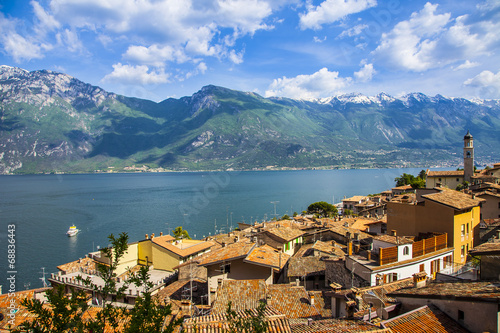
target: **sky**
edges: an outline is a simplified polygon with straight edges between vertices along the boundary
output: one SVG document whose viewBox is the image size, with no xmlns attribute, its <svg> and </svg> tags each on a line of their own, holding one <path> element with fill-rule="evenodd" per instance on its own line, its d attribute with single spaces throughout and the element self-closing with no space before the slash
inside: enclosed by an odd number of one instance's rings
<svg viewBox="0 0 500 333">
<path fill-rule="evenodd" d="M 64 73 L 114 93 L 158 101 L 192 95 L 205 86 L 211 84 L 237 90 L 254 92 L 266 97 L 277 96 L 308 99 L 329 97 L 347 93 L 361 93 L 372 97 L 382 92 L 397 97 L 413 92 L 454 97 L 500 99 L 500 0 L 473 1 L 467 0 L 406 1 L 398 0 L 33 0 L 0 0 L 0 64 L 32 70 L 46 69 Z"/>
</svg>

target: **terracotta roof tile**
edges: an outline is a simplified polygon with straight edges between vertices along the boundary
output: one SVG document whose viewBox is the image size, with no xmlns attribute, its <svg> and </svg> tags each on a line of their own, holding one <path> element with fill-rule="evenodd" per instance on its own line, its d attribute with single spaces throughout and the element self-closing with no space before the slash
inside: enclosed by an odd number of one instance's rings
<svg viewBox="0 0 500 333">
<path fill-rule="evenodd" d="M 265 229 L 261 232 L 265 232 L 269 234 L 278 238 L 284 242 L 288 242 L 301 236 L 306 233 L 298 229 L 294 228 L 282 227 L 274 227 L 276 228 Z"/>
<path fill-rule="evenodd" d="M 345 255 L 344 251 L 339 247 L 334 245 L 330 242 L 316 241 L 313 246 L 312 249 L 323 253 L 328 255 L 343 258 Z"/>
<path fill-rule="evenodd" d="M 66 274 L 74 273 L 79 272 L 83 269 L 94 271 L 96 270 L 96 263 L 93 259 L 86 257 L 81 259 L 61 265 L 57 266 L 58 269 Z"/>
<path fill-rule="evenodd" d="M 395 333 L 417 333 L 421 332 L 454 333 L 465 333 L 469 332 L 447 315 L 434 306 L 428 306 L 426 305 L 386 321 L 382 322 L 383 327 L 388 328 Z"/>
<path fill-rule="evenodd" d="M 389 293 L 391 297 L 406 296 L 404 297 L 434 298 L 453 297 L 458 300 L 491 301 L 500 301 L 500 282 L 476 281 L 459 281 L 457 282 L 437 282 L 431 283 L 424 287 L 420 288 L 405 288 Z"/>
<path fill-rule="evenodd" d="M 211 241 L 181 240 L 183 241 L 176 244 L 171 243 L 176 239 L 169 235 L 164 235 L 166 236 L 155 237 L 151 239 L 153 243 L 174 253 L 184 258 L 189 256 L 206 250 L 210 248 L 216 244 Z"/>
<path fill-rule="evenodd" d="M 464 171 L 462 170 L 456 170 L 454 171 L 427 171 L 426 177 L 453 177 L 464 176 Z"/>
<path fill-rule="evenodd" d="M 324 261 L 320 260 L 320 257 L 311 256 L 309 257 L 295 257 L 289 259 L 288 268 L 287 277 L 294 277 L 311 276 L 325 274 L 326 265 Z"/>
<path fill-rule="evenodd" d="M 380 333 L 385 332 L 389 333 L 390 330 L 381 328 L 373 324 L 360 320 L 331 319 L 325 320 L 314 320 L 309 322 L 306 320 L 294 320 L 290 319 L 290 326 L 293 333 L 308 333 L 312 332 L 325 333 L 337 333 L 354 332 L 358 333 L 365 332 L 375 332 Z"/>
<path fill-rule="evenodd" d="M 264 245 L 263 246 L 255 247 L 247 256 L 244 260 L 244 262 L 254 263 L 255 264 L 275 268 L 280 270 L 283 268 L 290 258 L 290 255 L 278 251 L 271 247 L 272 246 Z"/>
<path fill-rule="evenodd" d="M 237 311 L 251 309 L 256 309 L 261 301 L 266 301 L 266 285 L 264 280 L 259 280 L 223 280 L 221 285 L 217 291 L 217 298 L 214 302 L 212 308 L 212 314 L 222 314 L 226 313 L 227 305 L 231 301 L 233 310 Z"/>
<path fill-rule="evenodd" d="M 201 258 L 199 265 L 203 266 L 210 265 L 230 260 L 233 260 L 246 257 L 252 248 L 256 246 L 256 243 L 244 242 L 238 242 L 226 246 L 208 253 Z"/>
<path fill-rule="evenodd" d="M 478 255 L 483 255 L 492 254 L 490 255 L 496 254 L 500 254 L 500 241 L 495 241 L 497 242 L 492 242 L 484 243 L 480 245 L 475 247 L 469 251 L 469 254 L 473 256 Z"/>
<path fill-rule="evenodd" d="M 183 332 L 190 333 L 206 332 L 215 333 L 224 333 L 230 331 L 227 318 L 226 313 L 222 313 L 218 314 L 214 314 L 186 319 L 183 324 Z M 267 332 L 278 333 L 291 333 L 290 325 L 286 317 L 271 307 L 267 307 L 264 314 L 269 326 L 268 327 Z M 249 310 L 247 311 L 236 311 L 238 316 L 244 318 L 255 316 L 257 315 L 256 310 Z"/>
<path fill-rule="evenodd" d="M 289 318 L 317 318 L 321 317 L 321 314 L 315 306 L 311 305 L 309 295 L 303 286 L 294 286 L 287 284 L 279 284 L 275 285 L 267 285 L 267 300 L 268 304 L 280 312 L 284 314 Z"/>
<path fill-rule="evenodd" d="M 453 208 L 457 210 L 461 210 L 470 208 L 478 206 L 485 199 L 472 199 L 471 196 L 454 190 L 449 190 L 443 189 L 441 192 L 423 195 L 422 196 L 423 198 L 445 205 Z"/>
<path fill-rule="evenodd" d="M 372 237 L 374 238 L 374 239 L 388 243 L 396 245 L 411 244 L 414 242 L 412 239 L 400 236 L 384 235 L 377 235 Z"/>
</svg>

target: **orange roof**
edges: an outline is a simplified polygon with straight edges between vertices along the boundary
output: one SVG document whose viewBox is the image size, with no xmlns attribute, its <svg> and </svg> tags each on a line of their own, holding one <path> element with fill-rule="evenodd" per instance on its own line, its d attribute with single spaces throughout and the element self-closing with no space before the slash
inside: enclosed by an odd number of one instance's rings
<svg viewBox="0 0 500 333">
<path fill-rule="evenodd" d="M 382 321 L 383 328 L 389 328 L 393 333 L 404 332 L 421 333 L 428 332 L 440 332 L 445 333 L 452 332 L 456 333 L 469 332 L 461 326 L 450 317 L 441 311 L 436 307 L 432 305 L 430 307 L 426 305 L 406 313 L 383 322 Z"/>
<path fill-rule="evenodd" d="M 267 296 L 268 304 L 280 312 L 284 314 L 289 318 L 321 318 L 321 313 L 315 306 L 311 304 L 310 298 L 307 292 L 303 286 L 293 286 L 289 284 L 279 284 L 275 285 L 267 285 Z"/>
<path fill-rule="evenodd" d="M 258 265 L 266 266 L 276 268 L 280 270 L 282 269 L 290 258 L 290 254 L 282 253 L 267 245 L 262 245 L 264 246 L 255 247 L 247 256 L 244 260 L 246 262 L 254 263 Z"/>
<path fill-rule="evenodd" d="M 265 229 L 262 231 L 268 233 L 286 242 L 288 242 L 301 236 L 306 233 L 298 229 L 285 227 L 274 227 L 276 228 Z"/>
<path fill-rule="evenodd" d="M 464 176 L 464 171 L 462 170 L 456 170 L 454 171 L 427 171 L 426 177 L 451 177 Z"/>
<path fill-rule="evenodd" d="M 256 309 L 259 305 L 260 301 L 266 301 L 266 285 L 265 280 L 259 279 L 254 280 L 223 280 L 221 285 L 216 292 L 218 296 L 214 302 L 212 308 L 212 314 L 222 314 L 226 313 L 227 305 L 231 301 L 233 310 L 238 311 L 252 309 Z"/>
<path fill-rule="evenodd" d="M 246 257 L 249 252 L 257 243 L 242 242 L 238 242 L 226 246 L 208 253 L 200 261 L 199 265 L 203 266 L 210 265 L 218 263 L 229 260 L 233 260 Z"/>
<path fill-rule="evenodd" d="M 448 206 L 457 210 L 462 210 L 478 206 L 482 202 L 486 200 L 482 199 L 473 199 L 470 195 L 460 192 L 453 190 L 444 189 L 440 189 L 441 191 L 437 193 L 422 195 L 423 198 Z"/>
<path fill-rule="evenodd" d="M 87 269 L 93 271 L 97 270 L 96 266 L 96 262 L 92 259 L 87 257 L 81 259 L 61 265 L 57 266 L 57 268 L 61 271 L 65 272 L 67 274 L 73 273 L 81 271 L 81 269 Z"/>
<path fill-rule="evenodd" d="M 216 244 L 211 241 L 182 240 L 176 244 L 172 244 L 175 238 L 169 235 L 164 235 L 166 236 L 155 237 L 151 239 L 153 243 L 174 253 L 182 257 L 187 257 L 194 254 L 204 251 L 210 248 Z"/>
</svg>

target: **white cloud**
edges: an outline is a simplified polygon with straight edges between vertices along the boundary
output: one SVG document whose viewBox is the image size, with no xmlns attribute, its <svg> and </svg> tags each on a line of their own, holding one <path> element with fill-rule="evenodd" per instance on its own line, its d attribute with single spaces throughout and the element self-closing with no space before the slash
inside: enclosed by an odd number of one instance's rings
<svg viewBox="0 0 500 333">
<path fill-rule="evenodd" d="M 0 42 L 3 46 L 4 51 L 12 57 L 17 64 L 25 60 L 39 59 L 44 57 L 43 51 L 50 48 L 50 45 L 41 44 L 38 41 L 31 37 L 24 37 L 17 33 L 16 28 L 16 21 L 8 19 L 0 11 Z"/>
<path fill-rule="evenodd" d="M 244 51 L 242 51 L 238 53 L 237 54 L 235 50 L 231 50 L 230 54 L 229 55 L 229 59 L 235 64 L 239 64 L 243 63 L 243 59 Z"/>
<path fill-rule="evenodd" d="M 410 20 L 399 22 L 390 33 L 382 34 L 381 43 L 373 53 L 381 59 L 392 65 L 403 68 L 415 71 L 424 71 L 436 65 L 433 53 L 436 48 L 436 40 L 429 38 L 438 35 L 450 21 L 450 14 L 434 14 L 438 6 L 426 3 L 423 9 L 419 12 L 414 12 L 411 16 Z"/>
<path fill-rule="evenodd" d="M 57 34 L 56 37 L 58 41 L 59 44 L 64 45 L 65 45 L 70 52 L 76 52 L 83 51 L 84 47 L 77 34 L 75 30 L 64 29 L 64 30 Z"/>
<path fill-rule="evenodd" d="M 373 64 L 364 64 L 360 71 L 354 73 L 354 77 L 358 80 L 357 81 L 363 82 L 367 82 L 372 80 L 373 76 L 376 72 L 373 66 Z"/>
<path fill-rule="evenodd" d="M 348 37 L 352 37 L 358 35 L 360 35 L 364 29 L 368 28 L 368 25 L 364 24 L 360 24 L 348 29 L 343 31 L 338 37 L 341 38 Z"/>
<path fill-rule="evenodd" d="M 476 67 L 480 65 L 478 62 L 472 62 L 468 60 L 467 60 L 462 64 L 460 65 L 455 68 L 454 67 L 454 71 L 466 69 L 472 68 Z"/>
<path fill-rule="evenodd" d="M 115 82 L 123 84 L 127 84 L 136 85 L 141 84 L 145 85 L 167 83 L 169 75 L 162 71 L 150 71 L 148 67 L 144 65 L 138 66 L 123 65 L 120 63 L 116 63 L 118 64 L 113 65 L 113 72 L 105 76 L 102 80 L 104 82 Z"/>
<path fill-rule="evenodd" d="M 490 71 L 483 71 L 473 78 L 468 79 L 464 83 L 465 86 L 469 86 L 474 87 L 479 89 L 479 93 L 482 97 L 489 98 L 496 98 L 496 99 L 500 98 L 500 71 L 495 74 Z"/>
<path fill-rule="evenodd" d="M 48 14 L 42 6 L 36 1 L 31 1 L 30 3 L 32 6 L 36 17 L 38 21 L 38 25 L 35 27 L 35 31 L 40 34 L 44 35 L 48 32 L 53 31 L 61 27 L 61 25 L 52 15 Z"/>
<path fill-rule="evenodd" d="M 320 37 L 314 36 L 313 39 L 314 42 L 317 43 L 322 43 L 326 41 L 327 40 L 327 36 L 323 36 L 325 37 L 322 39 L 318 38 Z"/>
<path fill-rule="evenodd" d="M 376 0 L 325 0 L 318 6 L 308 5 L 306 14 L 300 14 L 300 25 L 301 29 L 320 29 L 323 24 L 329 24 L 342 19 L 348 15 L 358 13 L 377 5 Z"/>
<path fill-rule="evenodd" d="M 266 97 L 277 96 L 283 96 L 300 99 L 299 98 L 305 99 L 332 96 L 339 93 L 344 88 L 350 85 L 352 81 L 351 77 L 343 78 L 339 77 L 339 73 L 334 71 L 330 72 L 327 68 L 323 68 L 312 75 L 299 75 L 293 78 L 284 77 L 273 80 L 265 94 Z"/>
<path fill-rule="evenodd" d="M 164 46 L 160 46 L 155 44 L 148 47 L 140 46 L 129 46 L 129 47 L 123 57 L 128 60 L 136 63 L 158 67 L 163 67 L 166 61 L 174 61 L 178 63 L 182 63 L 190 59 L 184 54 L 185 53 L 181 50 L 168 45 Z"/>
<path fill-rule="evenodd" d="M 500 23 L 492 21 L 482 21 L 465 24 L 470 18 L 466 15 L 452 19 L 450 13 L 438 14 L 436 5 L 427 2 L 421 11 L 413 13 L 409 20 L 400 22 L 388 33 L 382 34 L 380 44 L 373 53 L 378 60 L 391 68 L 396 68 L 419 72 L 441 67 L 454 63 L 479 56 L 492 54 L 492 48 L 496 47 L 500 37 L 497 32 L 500 28 Z"/>
</svg>

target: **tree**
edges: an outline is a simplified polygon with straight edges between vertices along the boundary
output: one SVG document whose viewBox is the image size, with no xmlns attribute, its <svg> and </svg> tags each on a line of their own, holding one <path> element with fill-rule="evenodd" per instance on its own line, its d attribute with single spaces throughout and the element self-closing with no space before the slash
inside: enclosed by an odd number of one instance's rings
<svg viewBox="0 0 500 333">
<path fill-rule="evenodd" d="M 281 217 L 281 220 L 289 220 L 292 219 L 288 216 L 290 215 L 285 214 Z"/>
<path fill-rule="evenodd" d="M 464 181 L 464 182 L 457 185 L 456 190 L 457 191 L 462 191 L 469 188 L 469 183 L 468 181 Z"/>
<path fill-rule="evenodd" d="M 122 333 L 130 333 L 141 332 L 150 333 L 161 332 L 164 324 L 165 318 L 171 314 L 171 304 L 166 305 L 166 306 L 159 304 L 159 300 L 152 297 L 151 290 L 154 285 L 149 279 L 149 266 L 142 266 L 137 273 L 132 275 L 130 281 L 138 287 L 144 286 L 144 292 L 135 300 L 134 308 L 130 310 L 128 314 L 130 318 L 125 327 Z M 178 318 L 175 320 L 171 320 L 167 327 L 163 332 L 172 332 L 176 326 L 182 324 L 182 318 Z"/>
<path fill-rule="evenodd" d="M 421 170 L 418 176 L 416 177 L 413 175 L 404 173 L 400 176 L 395 178 L 396 186 L 412 185 L 410 186 L 415 189 L 418 188 L 424 188 L 425 186 L 425 171 Z"/>
<path fill-rule="evenodd" d="M 175 239 L 191 239 L 187 231 L 182 228 L 182 226 L 177 226 L 173 231 L 173 232 Z"/>
<path fill-rule="evenodd" d="M 72 289 L 71 297 L 66 297 L 64 285 L 60 285 L 52 289 L 46 291 L 47 302 L 45 303 L 37 299 L 24 298 L 21 303 L 29 311 L 35 315 L 35 319 L 31 321 L 25 321 L 20 325 L 18 330 L 14 330 L 14 332 L 38 332 L 42 333 L 59 332 L 77 332 L 83 330 L 84 324 L 81 319 L 82 315 L 88 308 L 86 297 L 85 293 L 81 290 L 76 290 Z"/>
<path fill-rule="evenodd" d="M 232 303 L 228 301 L 228 305 L 226 310 L 226 314 L 228 321 L 229 328 L 229 332 L 234 333 L 262 333 L 267 331 L 269 324 L 265 317 L 266 304 L 264 301 L 260 301 L 257 308 L 254 313 L 250 310 L 244 310 L 245 316 L 243 316 L 237 312 L 232 309 Z"/>
<path fill-rule="evenodd" d="M 308 208 L 307 212 L 310 214 L 316 214 L 320 217 L 328 217 L 335 216 L 338 214 L 338 210 L 335 206 L 324 201 L 319 201 L 321 202 L 316 202 L 309 205 Z"/>
<path fill-rule="evenodd" d="M 125 333 L 140 332 L 160 332 L 166 316 L 171 314 L 170 306 L 163 306 L 151 297 L 151 289 L 153 285 L 149 280 L 149 266 L 142 267 L 118 288 L 116 271 L 121 259 L 128 249 L 128 237 L 127 233 L 122 233 L 116 239 L 112 233 L 108 238 L 113 246 L 109 248 L 101 249 L 101 257 L 107 258 L 109 264 L 96 263 L 99 275 L 104 281 L 99 287 L 90 279 L 79 279 L 84 284 L 102 297 L 101 310 L 97 312 L 94 318 L 82 315 L 91 307 L 87 304 L 87 294 L 81 289 L 71 289 L 71 295 L 65 294 L 65 286 L 61 285 L 46 291 L 47 303 L 37 300 L 24 299 L 22 305 L 35 315 L 35 321 L 21 323 L 20 328 L 22 332 L 40 333 L 51 332 L 80 332 L 91 333 L 120 331 Z M 111 304 L 110 297 L 120 298 L 132 282 L 138 287 L 144 286 L 144 292 L 137 299 L 133 309 L 129 311 Z M 162 332 L 173 332 L 174 328 L 180 324 L 180 320 L 173 320 Z M 119 327 L 120 319 L 129 318 L 122 331 Z"/>
</svg>

